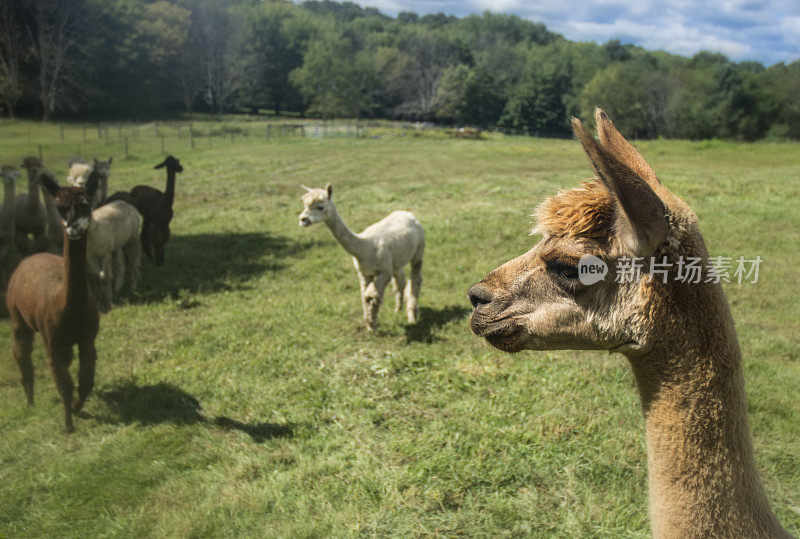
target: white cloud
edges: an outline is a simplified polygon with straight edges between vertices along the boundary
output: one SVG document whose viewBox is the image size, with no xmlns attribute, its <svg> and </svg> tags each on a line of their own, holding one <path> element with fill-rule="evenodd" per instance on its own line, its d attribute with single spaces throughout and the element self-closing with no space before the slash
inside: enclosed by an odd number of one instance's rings
<svg viewBox="0 0 800 539">
<path fill-rule="evenodd" d="M 515 14 L 547 25 L 549 29 L 561 33 L 568 39 L 605 42 L 611 39 L 618 39 L 652 49 L 661 49 L 684 55 L 692 55 L 701 50 L 719 51 L 736 61 L 757 60 L 769 65 L 781 61 L 790 62 L 800 58 L 800 2 L 793 0 L 678 0 L 564 0 L 553 2 L 527 2 L 520 0 L 469 0 L 465 2 L 454 0 L 359 0 L 359 5 L 376 7 L 394 16 L 398 11 L 414 11 L 420 14 L 443 12 L 461 16 L 486 10 Z"/>
</svg>

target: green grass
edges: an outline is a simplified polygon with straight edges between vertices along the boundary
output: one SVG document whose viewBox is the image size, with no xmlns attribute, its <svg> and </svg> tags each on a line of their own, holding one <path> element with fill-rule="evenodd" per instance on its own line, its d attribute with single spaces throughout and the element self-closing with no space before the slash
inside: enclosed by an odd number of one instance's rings
<svg viewBox="0 0 800 539">
<path fill-rule="evenodd" d="M 101 319 L 97 385 L 73 436 L 62 435 L 60 406 L 38 339 L 35 348 L 37 406 L 28 409 L 11 356 L 8 319 L 0 321 L 0 453 L 0 536 L 169 535 L 173 536 L 526 535 L 648 536 L 646 462 L 641 411 L 629 368 L 622 356 L 572 351 L 505 355 L 469 333 L 466 289 L 495 266 L 531 248 L 529 213 L 544 196 L 577 183 L 591 172 L 577 142 L 492 136 L 480 141 L 450 139 L 439 135 L 398 136 L 383 128 L 381 138 L 273 139 L 202 140 L 192 152 L 186 139 L 169 138 L 167 150 L 180 158 L 186 170 L 178 179 L 173 228 L 165 268 L 144 261 L 139 293 Z M 800 285 L 797 275 L 800 249 L 800 146 L 793 144 L 656 141 L 638 145 L 667 185 L 695 208 L 713 254 L 763 257 L 759 283 L 727 286 L 744 354 L 750 415 L 759 468 L 778 518 L 795 534 L 800 533 Z M 427 230 L 421 322 L 410 327 L 396 314 L 389 294 L 375 335 L 363 330 L 357 280 L 350 259 L 324 227 L 299 229 L 301 184 L 317 186 L 333 182 L 338 209 L 352 228 L 359 230 L 396 208 L 413 210 Z M 81 133 L 72 129 L 62 143 L 56 126 L 17 123 L 0 125 L 0 162 L 15 163 L 42 144 L 46 163 L 62 178 Z M 163 171 L 151 170 L 162 158 L 157 139 L 138 140 L 129 160 L 122 159 L 120 140 L 88 138 L 84 155 L 113 156 L 111 191 L 143 183 L 164 186 Z"/>
</svg>

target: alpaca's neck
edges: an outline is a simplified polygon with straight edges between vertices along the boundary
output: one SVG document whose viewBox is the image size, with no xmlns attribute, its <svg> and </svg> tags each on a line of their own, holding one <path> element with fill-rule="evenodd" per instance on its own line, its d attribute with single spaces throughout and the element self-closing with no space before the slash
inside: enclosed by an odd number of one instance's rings
<svg viewBox="0 0 800 539">
<path fill-rule="evenodd" d="M 68 311 L 74 310 L 82 314 L 86 307 L 89 295 L 87 251 L 88 232 L 81 239 L 71 240 L 64 234 L 64 240 L 63 255 L 65 267 L 64 272 L 65 277 L 63 285 L 63 310 Z"/>
<path fill-rule="evenodd" d="M 755 465 L 749 428 L 740 351 L 728 306 L 720 289 L 715 302 L 723 311 L 700 315 L 695 331 L 682 333 L 684 342 L 671 342 L 631 361 L 642 401 L 646 423 L 651 518 L 654 535 L 658 537 L 715 536 L 743 537 L 778 536 L 782 531 L 767 502 Z M 713 342 L 699 342 L 703 339 L 713 339 Z"/>
<path fill-rule="evenodd" d="M 29 206 L 32 211 L 40 209 L 41 203 L 40 197 L 41 195 L 39 182 L 34 179 L 29 178 L 28 188 L 29 200 Z"/>
<path fill-rule="evenodd" d="M 165 206 L 171 208 L 173 204 L 174 199 L 175 187 L 176 173 L 174 170 L 168 169 L 167 172 L 167 182 L 164 202 Z"/>
<path fill-rule="evenodd" d="M 14 213 L 15 205 L 15 182 L 4 182 L 4 202 L 2 212 L 0 216 L 0 235 L 4 232 L 8 234 L 14 234 L 10 229 L 13 225 L 15 217 Z"/>
<path fill-rule="evenodd" d="M 368 252 L 370 246 L 368 242 L 351 231 L 344 222 L 334 206 L 333 213 L 329 218 L 325 220 L 325 223 L 331 231 L 334 236 L 344 249 L 355 258 L 360 259 Z"/>
</svg>

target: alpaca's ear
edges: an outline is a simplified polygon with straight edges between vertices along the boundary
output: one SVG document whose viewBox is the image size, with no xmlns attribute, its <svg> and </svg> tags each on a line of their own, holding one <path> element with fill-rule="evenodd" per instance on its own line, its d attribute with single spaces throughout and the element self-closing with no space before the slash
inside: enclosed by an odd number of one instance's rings
<svg viewBox="0 0 800 539">
<path fill-rule="evenodd" d="M 652 187 L 660 182 L 652 168 L 639 153 L 619 132 L 615 127 L 612 121 L 602 109 L 596 107 L 595 112 L 595 122 L 598 135 L 601 144 L 607 153 L 614 155 L 617 159 L 621 161 L 643 179 Z"/>
<path fill-rule="evenodd" d="M 166 166 L 167 160 L 165 159 L 164 161 L 154 167 L 154 169 L 158 169 L 162 168 Z"/>
<path fill-rule="evenodd" d="M 621 211 L 617 212 L 616 234 L 621 243 L 635 256 L 649 256 L 664 241 L 668 228 L 665 205 L 644 179 L 627 165 L 600 145 L 577 118 L 572 118 L 572 126 L 599 178 L 615 199 Z"/>
<path fill-rule="evenodd" d="M 58 182 L 54 175 L 50 172 L 46 170 L 40 170 L 37 176 L 41 184 L 45 190 L 50 196 L 55 197 L 60 189 Z"/>
<path fill-rule="evenodd" d="M 108 164 L 111 165 L 113 161 L 113 156 L 110 156 L 108 160 Z"/>
<path fill-rule="evenodd" d="M 305 190 L 306 192 L 310 192 L 314 190 L 313 189 L 307 186 L 301 184 L 301 188 Z"/>
<path fill-rule="evenodd" d="M 94 168 L 89 175 L 85 185 L 85 190 L 89 198 L 93 198 L 94 194 L 97 189 L 99 185 L 100 179 L 100 175 L 96 168 Z"/>
<path fill-rule="evenodd" d="M 329 182 L 327 185 L 326 183 L 325 189 L 327 194 L 327 198 L 330 199 L 332 198 L 332 193 L 333 189 L 331 184 Z"/>
</svg>

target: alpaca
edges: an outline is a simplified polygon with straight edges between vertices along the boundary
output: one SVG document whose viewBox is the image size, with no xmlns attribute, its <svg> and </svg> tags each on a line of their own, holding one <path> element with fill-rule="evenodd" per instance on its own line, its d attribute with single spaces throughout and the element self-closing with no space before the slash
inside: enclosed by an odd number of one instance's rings
<svg viewBox="0 0 800 539">
<path fill-rule="evenodd" d="M 38 157 L 31 156 L 24 158 L 22 167 L 26 169 L 28 174 L 28 193 L 21 193 L 16 196 L 15 207 L 15 241 L 18 251 L 24 255 L 31 253 L 31 248 L 28 235 L 32 234 L 34 238 L 33 250 L 37 252 L 48 250 L 49 243 L 46 233 L 46 226 L 47 220 L 46 211 L 42 203 L 39 185 L 38 174 L 42 167 L 42 162 Z"/>
<path fill-rule="evenodd" d="M 305 208 L 299 216 L 299 223 L 303 228 L 319 222 L 324 222 L 344 249 L 351 255 L 359 278 L 364 320 L 368 330 L 373 331 L 377 324 L 378 313 L 386 285 L 392 280 L 396 298 L 396 312 L 401 311 L 405 292 L 407 321 L 414 324 L 418 316 L 418 301 L 422 280 L 421 273 L 425 240 L 423 227 L 413 214 L 407 211 L 394 211 L 383 219 L 371 225 L 359 234 L 354 234 L 346 225 L 338 213 L 332 199 L 332 186 L 328 183 L 324 189 L 313 189 L 303 186 L 307 192 L 302 198 Z M 410 262 L 411 272 L 407 291 L 403 267 Z"/>
<path fill-rule="evenodd" d="M 109 201 L 121 200 L 131 201 L 143 217 L 141 236 L 141 243 L 142 249 L 148 258 L 152 259 L 155 250 L 155 262 L 158 267 L 164 263 L 164 247 L 170 236 L 170 230 L 169 226 L 173 215 L 172 207 L 174 199 L 176 173 L 182 172 L 183 168 L 178 159 L 170 155 L 161 163 L 155 166 L 155 169 L 166 168 L 167 176 L 167 184 L 165 193 L 149 186 L 140 185 L 133 188 L 130 193 L 118 192 L 109 197 Z"/>
<path fill-rule="evenodd" d="M 4 165 L 2 168 L 2 174 L 5 196 L 3 206 L 0 212 L 0 282 L 5 284 L 7 275 L 5 269 L 5 264 L 15 238 L 15 204 L 16 202 L 15 191 L 16 182 L 21 174 L 12 166 Z"/>
<path fill-rule="evenodd" d="M 87 182 L 86 189 L 70 187 L 60 188 L 49 174 L 39 175 L 43 186 L 55 199 L 65 227 L 65 235 L 63 256 L 41 253 L 25 258 L 12 274 L 7 291 L 6 300 L 13 331 L 13 355 L 21 371 L 22 383 L 29 406 L 34 403 L 34 375 L 32 357 L 33 333 L 40 333 L 47 353 L 49 365 L 62 400 L 66 433 L 74 432 L 72 413 L 80 411 L 94 384 L 96 353 L 94 342 L 99 328 L 99 316 L 88 284 L 87 233 L 91 220 L 91 197 L 96 186 L 94 181 Z M 75 343 L 80 357 L 78 398 L 73 402 L 73 383 L 69 371 Z"/>
<path fill-rule="evenodd" d="M 140 258 L 139 236 L 140 232 L 141 218 L 135 207 L 122 200 L 115 200 L 92 211 L 92 220 L 89 226 L 87 254 L 90 280 L 94 294 L 102 311 L 106 312 L 113 307 L 113 298 L 121 289 L 127 275 L 130 292 L 135 291 L 139 276 Z"/>
<path fill-rule="evenodd" d="M 91 164 L 81 158 L 71 158 L 68 164 L 69 168 L 68 175 L 66 179 L 66 183 L 71 186 L 82 187 L 87 180 L 91 171 L 96 170 L 100 173 L 100 183 L 98 189 L 93 198 L 93 208 L 99 207 L 107 197 L 108 191 L 108 182 L 110 175 L 110 168 L 113 161 L 113 157 L 109 157 L 108 161 L 99 161 L 96 157 Z"/>
<path fill-rule="evenodd" d="M 695 283 L 679 281 L 681 262 L 697 256 L 708 271 L 709 257 L 693 210 L 665 187 L 642 157 L 622 136 L 599 108 L 595 113 L 599 143 L 576 118 L 572 126 L 599 178 L 546 199 L 538 209 L 536 231 L 544 236 L 533 249 L 497 268 L 467 292 L 473 307 L 471 330 L 502 351 L 570 349 L 596 349 L 624 353 L 632 367 L 644 412 L 647 442 L 651 525 L 655 537 L 789 537 L 770 509 L 756 469 L 748 424 L 741 356 L 731 313 L 721 285 L 712 281 Z M 619 281 L 613 277 L 634 256 L 669 264 L 666 277 L 646 264 L 639 277 Z M 608 266 L 608 277 L 591 284 L 579 274 L 582 255 L 592 255 Z"/>
</svg>

